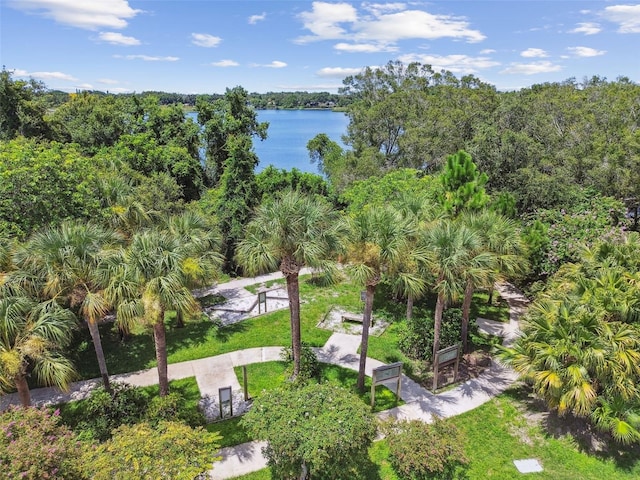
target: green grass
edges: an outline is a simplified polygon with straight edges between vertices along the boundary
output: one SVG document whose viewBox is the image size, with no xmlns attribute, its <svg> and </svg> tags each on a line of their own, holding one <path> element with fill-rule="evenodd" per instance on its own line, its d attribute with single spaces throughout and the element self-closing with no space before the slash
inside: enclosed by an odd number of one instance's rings
<svg viewBox="0 0 640 480">
<path fill-rule="evenodd" d="M 283 286 L 286 284 L 286 280 L 283 278 L 279 279 L 271 280 L 265 282 L 252 285 L 249 285 L 244 288 L 248 291 L 254 294 L 257 294 L 259 288 L 263 287 L 267 289 L 271 289 L 272 287 L 279 286 Z M 299 277 L 300 281 L 304 281 L 307 276 Z"/>
<path fill-rule="evenodd" d="M 207 424 L 205 428 L 210 432 L 218 432 L 223 438 L 218 442 L 221 448 L 237 445 L 252 441 L 253 439 L 239 423 L 242 417 L 235 417 L 229 419 Z"/>
<path fill-rule="evenodd" d="M 528 419 L 525 414 L 541 413 L 527 401 L 526 392 L 521 389 L 511 389 L 488 403 L 450 420 L 462 430 L 466 438 L 465 451 L 470 462 L 467 474 L 468 480 L 511 480 L 515 479 L 552 480 L 634 480 L 640 477 L 640 448 L 625 448 L 611 444 L 612 454 L 589 454 L 584 451 L 585 446 L 579 435 L 557 434 L 558 424 L 549 429 L 542 424 Z M 373 444 L 369 451 L 369 456 L 373 465 L 368 468 L 365 478 L 372 480 L 398 480 L 389 463 L 387 443 L 383 440 Z M 539 473 L 519 474 L 512 460 L 536 458 L 545 470 Z M 235 479 L 237 480 L 272 480 L 269 470 L 265 469 Z"/>
<path fill-rule="evenodd" d="M 250 397 L 254 398 L 258 396 L 264 391 L 270 391 L 284 384 L 289 375 L 287 362 L 274 361 L 247 365 L 248 388 Z M 329 382 L 341 385 L 357 394 L 365 404 L 370 405 L 371 379 L 366 376 L 365 383 L 365 393 L 359 394 L 355 388 L 358 372 L 335 365 L 320 363 L 320 371 L 319 382 Z M 376 385 L 376 402 L 373 412 L 379 412 L 405 403 L 399 398 L 397 403 L 395 393 L 382 385 Z M 242 384 L 242 367 L 235 367 L 234 369 L 240 383 Z"/>
<path fill-rule="evenodd" d="M 495 291 L 491 303 L 488 303 L 489 296 L 488 293 L 480 292 L 476 292 L 473 297 L 473 301 L 471 307 L 470 318 L 474 319 L 479 317 L 495 321 L 508 322 L 510 314 L 507 302 Z"/>
</svg>

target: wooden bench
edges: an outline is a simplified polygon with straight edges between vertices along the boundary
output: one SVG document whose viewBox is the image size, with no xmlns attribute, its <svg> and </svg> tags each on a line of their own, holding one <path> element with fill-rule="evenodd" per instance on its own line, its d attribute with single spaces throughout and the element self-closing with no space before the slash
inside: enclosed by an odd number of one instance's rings
<svg viewBox="0 0 640 480">
<path fill-rule="evenodd" d="M 346 314 L 342 314 L 341 316 L 341 320 L 342 322 L 349 321 L 354 322 L 363 323 L 363 315 Z M 373 316 L 371 319 L 371 326 L 373 326 Z"/>
</svg>

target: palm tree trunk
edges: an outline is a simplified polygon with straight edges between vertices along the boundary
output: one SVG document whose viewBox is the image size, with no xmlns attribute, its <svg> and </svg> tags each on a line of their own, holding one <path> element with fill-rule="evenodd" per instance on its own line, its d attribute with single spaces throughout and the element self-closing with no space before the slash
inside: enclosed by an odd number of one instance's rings
<svg viewBox="0 0 640 480">
<path fill-rule="evenodd" d="M 169 391 L 168 378 L 168 366 L 166 344 L 166 331 L 164 321 L 164 312 L 162 312 L 159 319 L 153 326 L 154 341 L 155 345 L 157 365 L 159 384 L 159 395 L 162 397 L 167 395 Z"/>
<path fill-rule="evenodd" d="M 301 361 L 301 336 L 300 313 L 299 286 L 299 280 L 298 273 L 290 273 L 286 275 L 286 280 L 289 302 L 292 344 L 292 350 L 294 366 L 293 376 L 294 380 L 298 375 L 300 371 Z"/>
<path fill-rule="evenodd" d="M 411 320 L 412 318 L 414 300 L 413 296 L 410 292 L 407 297 L 407 301 L 406 316 L 407 320 Z"/>
<path fill-rule="evenodd" d="M 371 285 L 367 285 L 366 288 L 365 309 L 364 310 L 362 332 L 361 347 L 357 385 L 360 392 L 364 392 L 365 382 L 365 372 L 369 335 L 369 329 L 371 322 L 373 303 L 376 284 Z"/>
<path fill-rule="evenodd" d="M 435 307 L 434 328 L 433 353 L 432 360 L 435 364 L 436 354 L 440 347 L 440 334 L 443 314 L 444 308 L 444 295 L 440 292 L 437 297 L 436 308 Z"/>
<path fill-rule="evenodd" d="M 177 310 L 176 311 L 176 328 L 184 328 L 185 324 L 184 325 L 184 320 L 182 311 L 179 309 Z"/>
<path fill-rule="evenodd" d="M 20 373 L 14 377 L 14 381 L 18 394 L 21 403 L 23 407 L 29 407 L 31 404 L 30 392 L 26 377 L 24 374 Z"/>
<path fill-rule="evenodd" d="M 473 284 L 469 279 L 465 287 L 464 298 L 462 308 L 462 323 L 461 327 L 462 347 L 463 353 L 467 353 L 468 343 L 468 331 L 470 312 L 474 289 Z"/>
<path fill-rule="evenodd" d="M 107 392 L 112 393 L 106 362 L 102 346 L 100 334 L 97 322 L 86 319 L 94 347 L 104 387 Z"/>
</svg>

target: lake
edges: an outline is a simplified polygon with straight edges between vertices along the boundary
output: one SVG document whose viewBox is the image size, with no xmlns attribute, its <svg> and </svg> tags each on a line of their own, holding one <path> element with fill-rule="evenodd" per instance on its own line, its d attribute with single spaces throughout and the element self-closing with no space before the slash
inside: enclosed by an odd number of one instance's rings
<svg viewBox="0 0 640 480">
<path fill-rule="evenodd" d="M 269 122 L 266 140 L 253 139 L 254 148 L 260 162 L 256 170 L 257 173 L 269 165 L 288 170 L 295 168 L 305 172 L 318 173 L 317 165 L 311 164 L 306 146 L 307 142 L 321 132 L 345 148 L 340 137 L 346 133 L 349 121 L 345 113 L 326 110 L 257 110 L 258 122 Z M 198 115 L 194 112 L 189 114 L 195 121 Z"/>
</svg>

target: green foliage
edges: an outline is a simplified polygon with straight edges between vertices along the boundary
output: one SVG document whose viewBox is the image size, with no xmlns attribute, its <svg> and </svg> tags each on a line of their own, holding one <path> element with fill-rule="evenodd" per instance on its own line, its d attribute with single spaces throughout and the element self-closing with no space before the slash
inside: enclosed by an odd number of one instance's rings
<svg viewBox="0 0 640 480">
<path fill-rule="evenodd" d="M 301 350 L 300 369 L 295 379 L 296 382 L 304 383 L 310 380 L 318 380 L 321 370 L 321 366 L 314 351 L 307 345 L 303 341 Z M 291 347 L 285 347 L 282 352 L 281 357 L 284 362 L 287 362 L 288 377 L 291 378 L 293 373 L 293 351 Z"/>
<path fill-rule="evenodd" d="M 66 426 L 61 424 L 57 411 L 52 413 L 46 409 L 10 407 L 0 414 L 0 477 L 10 479 L 39 480 L 43 479 L 60 480 L 69 480 L 86 478 L 80 474 L 83 445 L 75 439 L 73 434 Z"/>
<path fill-rule="evenodd" d="M 210 469 L 215 457 L 219 437 L 200 428 L 194 429 L 184 424 L 173 422 L 160 422 L 155 426 L 145 423 L 140 423 L 132 426 L 124 425 L 115 430 L 111 439 L 85 454 L 83 460 L 85 472 L 93 480 L 127 480 L 131 478 L 150 480 L 164 479 L 191 480 L 198 475 Z"/>
<path fill-rule="evenodd" d="M 421 480 L 438 479 L 449 480 L 466 478 L 466 467 L 469 462 L 465 454 L 465 439 L 460 430 L 449 420 L 443 420 L 435 417 L 433 423 L 429 424 L 419 420 L 407 421 L 393 421 L 385 424 L 382 429 L 386 434 L 386 441 L 389 447 L 389 459 L 397 475 L 400 480 Z"/>
<path fill-rule="evenodd" d="M 47 105 L 44 95 L 44 84 L 31 79 L 28 81 L 12 79 L 12 72 L 7 70 L 3 66 L 0 76 L 0 140 L 11 140 L 19 135 L 29 138 L 50 138 L 51 131 L 45 119 Z"/>
<path fill-rule="evenodd" d="M 592 246 L 596 241 L 620 238 L 625 229 L 624 204 L 612 198 L 599 196 L 591 197 L 585 192 L 586 198 L 573 206 L 558 210 L 540 210 L 528 217 L 524 231 L 524 240 L 527 245 L 530 265 L 534 276 L 544 276 L 554 273 L 564 263 L 578 261 L 583 248 Z"/>
<path fill-rule="evenodd" d="M 123 383 L 113 382 L 111 386 L 113 391 L 111 395 L 102 386 L 92 391 L 84 406 L 83 419 L 74 429 L 84 432 L 82 436 L 102 441 L 111 437 L 112 431 L 121 425 L 132 425 L 139 422 L 144 416 L 149 402 L 148 395 L 141 389 Z"/>
<path fill-rule="evenodd" d="M 415 316 L 398 325 L 398 345 L 401 351 L 412 359 L 431 361 L 433 355 L 434 321 L 434 317 L 427 317 Z M 462 311 L 457 308 L 450 308 L 444 311 L 440 336 L 440 348 L 445 348 L 459 343 L 461 336 Z"/>
<path fill-rule="evenodd" d="M 75 145 L 64 145 L 57 143 L 39 144 L 31 140 L 21 138 L 0 144 L 0 230 L 23 238 L 36 229 L 52 223 L 57 224 L 66 219 L 99 217 L 101 208 L 97 183 L 103 171 L 99 163 L 81 155 Z"/>
<path fill-rule="evenodd" d="M 480 173 L 477 168 L 470 155 L 462 150 L 453 155 L 448 155 L 444 169 L 439 178 L 444 189 L 441 198 L 441 202 L 445 210 L 455 216 L 465 210 L 478 210 L 485 206 L 489 200 L 484 187 L 488 180 L 488 176 L 484 173 Z"/>
<path fill-rule="evenodd" d="M 351 393 L 344 389 L 331 384 L 312 384 L 296 388 L 285 388 L 266 393 L 256 399 L 252 408 L 243 418 L 242 423 L 256 438 L 267 440 L 268 445 L 264 452 L 275 478 L 298 478 L 304 466 L 312 478 L 325 479 L 354 478 L 360 466 L 367 458 L 367 450 L 373 440 L 376 428 L 368 408 Z"/>
<path fill-rule="evenodd" d="M 156 396 L 152 398 L 147 407 L 145 415 L 145 419 L 150 425 L 155 426 L 160 422 L 165 421 L 178 421 L 186 424 L 192 427 L 200 426 L 205 424 L 205 419 L 202 413 L 192 408 L 187 408 L 186 399 L 180 394 L 176 392 L 171 392 L 164 397 Z"/>
<path fill-rule="evenodd" d="M 270 165 L 256 175 L 257 197 L 265 201 L 273 198 L 280 192 L 288 190 L 296 190 L 305 194 L 327 196 L 328 194 L 328 183 L 319 175 L 303 172 L 293 167 L 290 171 L 282 169 L 278 169 Z"/>
</svg>

